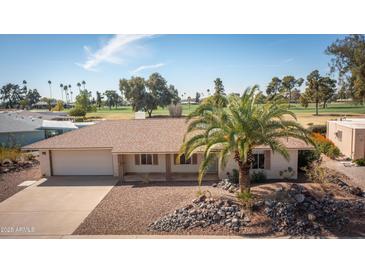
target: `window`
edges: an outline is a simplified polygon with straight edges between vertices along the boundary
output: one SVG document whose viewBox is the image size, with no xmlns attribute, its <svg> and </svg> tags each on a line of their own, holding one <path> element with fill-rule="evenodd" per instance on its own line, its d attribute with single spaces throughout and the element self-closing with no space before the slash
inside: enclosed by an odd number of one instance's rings
<svg viewBox="0 0 365 274">
<path fill-rule="evenodd" d="M 198 155 L 194 154 L 189 158 L 187 159 L 186 160 L 185 155 L 181 155 L 180 158 L 180 162 L 177 161 L 178 155 L 179 154 L 175 154 L 174 157 L 174 164 L 177 165 L 196 165 L 197 163 L 197 156 Z"/>
<path fill-rule="evenodd" d="M 135 165 L 158 165 L 158 155 L 156 154 L 135 154 Z"/>
<path fill-rule="evenodd" d="M 257 153 L 253 154 L 253 156 L 254 159 L 252 163 L 252 169 L 264 169 L 265 161 L 265 155 L 262 153 Z"/>
</svg>

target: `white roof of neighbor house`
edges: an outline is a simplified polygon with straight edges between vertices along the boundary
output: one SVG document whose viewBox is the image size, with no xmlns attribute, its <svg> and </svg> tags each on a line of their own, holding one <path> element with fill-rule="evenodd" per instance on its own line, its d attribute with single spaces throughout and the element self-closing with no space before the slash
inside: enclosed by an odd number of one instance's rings
<svg viewBox="0 0 365 274">
<path fill-rule="evenodd" d="M 43 119 L 41 128 L 44 129 L 76 129 L 79 128 L 72 123 L 73 122 L 67 121 L 58 121 L 48 120 L 44 120 Z"/>
<path fill-rule="evenodd" d="M 355 118 L 347 119 L 348 118 L 341 120 L 331 120 L 327 122 L 338 124 L 336 125 L 338 125 L 347 127 L 355 129 L 365 129 L 365 118 Z"/>
<path fill-rule="evenodd" d="M 19 112 L 11 111 L 0 111 L 0 133 L 17 132 L 27 132 L 39 130 L 41 126 L 42 122 L 42 120 L 34 117 L 26 116 L 21 115 Z"/>
</svg>

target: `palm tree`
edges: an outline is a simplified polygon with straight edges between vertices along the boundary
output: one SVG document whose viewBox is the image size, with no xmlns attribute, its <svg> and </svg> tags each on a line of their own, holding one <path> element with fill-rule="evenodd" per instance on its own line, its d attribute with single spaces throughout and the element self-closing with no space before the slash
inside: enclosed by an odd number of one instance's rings
<svg viewBox="0 0 365 274">
<path fill-rule="evenodd" d="M 61 94 L 62 102 L 64 100 L 63 95 L 63 85 L 61 82 L 60 86 Z"/>
<path fill-rule="evenodd" d="M 213 104 L 202 104 L 188 116 L 188 129 L 182 146 L 179 155 L 184 155 L 188 158 L 198 151 L 203 150 L 204 154 L 202 162 L 199 168 L 199 187 L 200 187 L 202 179 L 210 164 L 218 158 L 219 166 L 224 168 L 227 162 L 228 156 L 232 155 L 238 167 L 240 190 L 242 193 L 250 191 L 250 181 L 249 172 L 253 158 L 253 148 L 259 145 L 265 145 L 270 147 L 273 152 L 277 152 L 287 159 L 289 158 L 289 154 L 282 142 L 283 138 L 292 137 L 300 139 L 306 142 L 311 142 L 305 129 L 298 122 L 291 120 L 285 120 L 283 115 L 288 115 L 296 119 L 295 114 L 287 109 L 287 105 L 275 97 L 273 100 L 262 105 L 256 103 L 260 93 L 257 93 L 258 85 L 251 88 L 247 88 L 242 96 L 232 95 L 227 98 L 227 107 Z"/>
<path fill-rule="evenodd" d="M 52 84 L 51 80 L 48 80 L 48 82 L 50 90 L 50 99 L 52 99 L 52 95 L 51 82 Z"/>
<path fill-rule="evenodd" d="M 81 83 L 79 81 L 77 84 L 78 89 L 79 87 L 79 93 L 81 90 Z"/>
<path fill-rule="evenodd" d="M 71 85 L 69 83 L 68 87 L 70 91 L 71 97 L 71 104 L 73 100 L 72 99 L 72 95 L 73 93 L 71 89 Z"/>
<path fill-rule="evenodd" d="M 27 86 L 27 81 L 25 80 L 23 80 L 22 84 L 23 82 L 23 88 L 26 92 L 27 91 L 27 87 L 26 84 Z"/>
<path fill-rule="evenodd" d="M 83 79 L 82 83 L 84 91 L 85 89 L 85 87 L 86 83 Z"/>
<path fill-rule="evenodd" d="M 65 92 L 66 100 L 67 104 L 69 102 L 68 97 L 68 91 L 67 93 L 68 89 L 68 86 L 67 85 L 63 85 L 65 86 L 63 87 Z"/>
</svg>

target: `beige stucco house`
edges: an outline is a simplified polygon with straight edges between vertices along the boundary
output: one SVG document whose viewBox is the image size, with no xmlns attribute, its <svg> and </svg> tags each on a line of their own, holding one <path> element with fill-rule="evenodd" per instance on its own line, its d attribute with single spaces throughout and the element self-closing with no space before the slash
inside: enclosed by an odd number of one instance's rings
<svg viewBox="0 0 365 274">
<path fill-rule="evenodd" d="M 333 120 L 327 121 L 327 137 L 340 149 L 341 153 L 350 158 L 354 160 L 362 158 L 365 158 L 365 119 L 342 119 L 340 120 Z"/>
<path fill-rule="evenodd" d="M 111 121 L 107 121 L 58 136 L 26 146 L 24 150 L 39 150 L 40 154 L 41 169 L 43 176 L 66 175 L 112 175 L 118 177 L 123 181 L 144 180 L 197 180 L 197 174 L 202 157 L 200 153 L 195 154 L 189 159 L 181 158 L 180 162 L 176 160 L 177 154 L 182 144 L 187 128 L 186 119 L 181 119 L 167 118 L 163 119 L 142 119 Z M 288 149 L 290 156 L 289 162 L 277 153 L 273 153 L 268 147 L 262 146 L 255 148 L 254 153 L 255 160 L 253 164 L 251 172 L 260 171 L 264 172 L 269 179 L 276 179 L 286 177 L 297 178 L 298 160 L 298 151 L 311 149 L 311 146 L 300 140 L 291 138 L 282 138 L 282 142 Z M 225 168 L 218 166 L 218 161 L 210 167 L 209 171 L 204 180 L 214 180 L 225 178 L 228 172 L 237 167 L 232 157 Z M 288 169 L 293 171 L 287 173 Z"/>
</svg>

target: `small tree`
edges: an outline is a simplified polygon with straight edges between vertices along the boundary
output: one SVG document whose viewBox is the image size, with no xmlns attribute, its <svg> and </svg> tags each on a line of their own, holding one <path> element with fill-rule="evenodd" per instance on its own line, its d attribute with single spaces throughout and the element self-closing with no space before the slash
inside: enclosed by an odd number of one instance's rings
<svg viewBox="0 0 365 274">
<path fill-rule="evenodd" d="M 63 101 L 59 100 L 58 99 L 54 108 L 52 108 L 52 111 L 62 111 L 64 109 L 64 105 Z"/>
<path fill-rule="evenodd" d="M 98 108 L 100 109 L 102 104 L 102 99 L 104 98 L 101 94 L 101 93 L 97 91 L 96 94 L 97 95 L 96 102 Z"/>
</svg>

